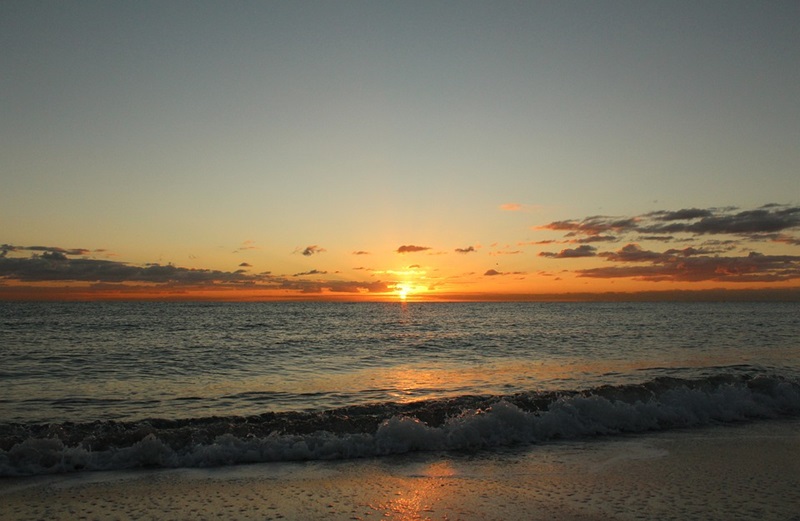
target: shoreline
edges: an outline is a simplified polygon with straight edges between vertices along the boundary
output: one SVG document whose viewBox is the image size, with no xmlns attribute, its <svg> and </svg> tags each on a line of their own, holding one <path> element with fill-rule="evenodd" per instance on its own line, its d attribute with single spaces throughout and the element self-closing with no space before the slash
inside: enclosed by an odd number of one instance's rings
<svg viewBox="0 0 800 521">
<path fill-rule="evenodd" d="M 415 453 L 381 458 L 293 463 L 271 463 L 212 468 L 94 472 L 0 479 L 0 517 L 9 520 L 36 519 L 302 519 L 493 520 L 514 519 L 547 520 L 722 519 L 800 520 L 796 511 L 800 498 L 800 417 L 740 424 L 549 443 L 475 453 Z"/>
</svg>

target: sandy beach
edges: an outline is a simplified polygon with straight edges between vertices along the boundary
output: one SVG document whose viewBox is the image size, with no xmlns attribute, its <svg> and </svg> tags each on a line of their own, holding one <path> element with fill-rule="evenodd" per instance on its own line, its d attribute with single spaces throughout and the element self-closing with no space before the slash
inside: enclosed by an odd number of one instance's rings
<svg viewBox="0 0 800 521">
<path fill-rule="evenodd" d="M 566 520 L 704 519 L 709 520 L 800 520 L 800 420 L 781 420 L 747 424 L 578 441 L 567 441 L 474 454 L 426 453 L 362 460 L 246 465 L 220 468 L 89 472 L 65 475 L 5 479 L 0 482 L 0 518 L 10 520 L 53 519 L 232 519 L 255 520 L 290 519 L 505 520 L 509 519 Z"/>
</svg>

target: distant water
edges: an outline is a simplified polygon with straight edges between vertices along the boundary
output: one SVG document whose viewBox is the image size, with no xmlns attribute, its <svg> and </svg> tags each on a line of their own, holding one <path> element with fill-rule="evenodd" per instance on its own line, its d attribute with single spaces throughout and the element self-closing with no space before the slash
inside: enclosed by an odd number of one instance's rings
<svg viewBox="0 0 800 521">
<path fill-rule="evenodd" d="M 800 415 L 800 306 L 790 303 L 29 303 L 0 303 L 0 476 L 143 466 L 206 466 L 258 461 L 360 457 L 419 450 L 484 449 L 511 444 Z"/>
</svg>

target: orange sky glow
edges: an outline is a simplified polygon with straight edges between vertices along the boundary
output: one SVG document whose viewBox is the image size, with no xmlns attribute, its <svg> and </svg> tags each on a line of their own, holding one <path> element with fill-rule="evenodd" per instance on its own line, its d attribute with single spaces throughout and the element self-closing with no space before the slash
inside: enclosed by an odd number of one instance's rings
<svg viewBox="0 0 800 521">
<path fill-rule="evenodd" d="M 168 2 L 0 3 L 2 100 L 0 112 L 0 300 L 297 300 L 398 301 L 799 298 L 800 280 L 800 69 L 791 50 L 800 48 L 796 2 L 762 4 L 563 2 L 297 2 L 220 3 Z"/>
</svg>

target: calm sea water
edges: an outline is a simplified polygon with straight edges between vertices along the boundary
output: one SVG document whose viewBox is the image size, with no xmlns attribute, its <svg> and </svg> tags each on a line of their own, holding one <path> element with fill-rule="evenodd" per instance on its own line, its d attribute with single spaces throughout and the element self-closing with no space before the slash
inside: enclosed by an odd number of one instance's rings
<svg viewBox="0 0 800 521">
<path fill-rule="evenodd" d="M 800 414 L 800 305 L 787 303 L 151 303 L 0 303 L 0 475 L 145 465 L 185 466 L 273 460 L 363 456 L 414 450 L 479 448 L 551 439 Z"/>
</svg>

